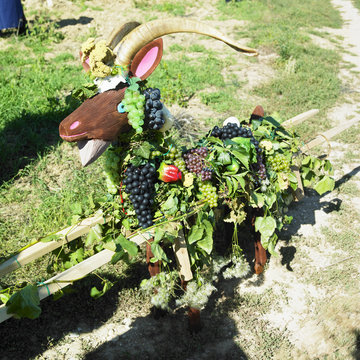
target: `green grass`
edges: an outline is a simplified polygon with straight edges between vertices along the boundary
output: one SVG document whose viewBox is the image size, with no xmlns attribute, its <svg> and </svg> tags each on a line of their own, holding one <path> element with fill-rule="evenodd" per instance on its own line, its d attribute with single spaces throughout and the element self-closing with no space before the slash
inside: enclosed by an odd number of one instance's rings
<svg viewBox="0 0 360 360">
<path fill-rule="evenodd" d="M 360 0 L 352 0 L 353 3 L 355 7 L 358 7 L 356 8 L 360 9 Z"/>
<path fill-rule="evenodd" d="M 74 109 L 65 103 L 65 96 L 73 87 L 78 85 L 84 80 L 79 67 L 72 64 L 73 56 L 67 53 L 60 54 L 49 61 L 45 56 L 48 49 L 44 45 L 44 41 L 26 38 L 22 39 L 14 39 L 15 44 L 0 52 L 0 70 L 2 74 L 0 81 L 0 164 L 1 172 L 0 181 L 5 181 L 10 179 L 22 168 L 30 162 L 32 158 L 46 150 L 47 147 L 56 144 L 59 140 L 57 127 L 60 121 L 64 118 Z"/>
</svg>

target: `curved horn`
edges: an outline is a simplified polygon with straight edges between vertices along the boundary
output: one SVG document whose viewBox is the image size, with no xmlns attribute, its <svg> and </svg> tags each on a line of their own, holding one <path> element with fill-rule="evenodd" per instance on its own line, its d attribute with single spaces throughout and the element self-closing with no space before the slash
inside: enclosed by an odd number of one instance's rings
<svg viewBox="0 0 360 360">
<path fill-rule="evenodd" d="M 123 38 L 119 44 L 115 46 L 114 51 L 117 54 L 116 63 L 124 66 L 129 65 L 136 53 L 144 46 L 148 43 L 157 38 L 169 34 L 183 32 L 195 33 L 209 36 L 222 41 L 237 51 L 256 55 L 258 54 L 255 49 L 244 47 L 238 44 L 231 39 L 224 35 L 214 28 L 206 24 L 199 22 L 186 19 L 168 19 L 166 20 L 156 20 L 140 25 L 135 28 Z"/>
<path fill-rule="evenodd" d="M 130 32 L 141 24 L 141 23 L 137 22 L 133 21 L 135 22 L 130 22 L 124 23 L 119 26 L 113 30 L 111 34 L 109 36 L 107 42 L 107 46 L 114 50 L 115 46 Z"/>
</svg>

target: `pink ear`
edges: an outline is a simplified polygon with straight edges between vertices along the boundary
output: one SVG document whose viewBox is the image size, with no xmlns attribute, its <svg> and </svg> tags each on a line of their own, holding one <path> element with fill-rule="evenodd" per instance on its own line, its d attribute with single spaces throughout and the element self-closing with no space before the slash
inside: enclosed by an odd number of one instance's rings
<svg viewBox="0 0 360 360">
<path fill-rule="evenodd" d="M 143 80 L 145 79 L 153 72 L 160 62 L 162 57 L 163 51 L 163 42 L 161 38 L 153 41 L 148 44 L 138 51 L 133 60 L 131 64 L 131 68 L 130 69 L 133 75 L 142 79 Z"/>
</svg>

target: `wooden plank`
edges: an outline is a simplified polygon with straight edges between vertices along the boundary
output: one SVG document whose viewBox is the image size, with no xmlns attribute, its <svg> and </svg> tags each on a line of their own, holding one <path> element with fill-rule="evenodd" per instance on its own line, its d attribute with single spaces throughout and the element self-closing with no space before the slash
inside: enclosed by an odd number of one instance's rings
<svg viewBox="0 0 360 360">
<path fill-rule="evenodd" d="M 38 286 L 38 293 L 41 300 L 55 293 L 61 289 L 84 277 L 95 270 L 109 262 L 114 254 L 112 251 L 105 249 L 91 257 L 63 272 L 54 276 L 43 283 L 44 285 Z M 144 233 L 133 236 L 129 239 L 139 245 L 145 242 L 154 236 L 152 231 L 148 231 Z M 0 308 L 0 323 L 13 316 L 12 314 L 7 314 L 7 309 L 5 305 L 1 305 Z"/>
<path fill-rule="evenodd" d="M 56 233 L 61 239 L 48 242 L 38 242 L 26 249 L 15 255 L 1 264 L 0 265 L 0 277 L 23 266 L 28 263 L 52 251 L 77 238 L 89 232 L 92 227 L 97 224 L 103 224 L 109 221 L 111 217 L 104 218 L 102 214 L 98 214 L 93 217 L 82 220 L 78 225 L 71 226 Z"/>
<path fill-rule="evenodd" d="M 301 149 L 302 152 L 306 152 L 306 151 L 323 143 L 327 141 L 333 137 L 339 134 L 343 131 L 346 130 L 356 124 L 360 121 L 360 119 L 352 119 L 354 120 L 347 121 L 340 125 L 331 129 L 320 134 L 314 139 L 304 145 Z"/>
<path fill-rule="evenodd" d="M 312 117 L 319 113 L 319 109 L 313 109 L 306 112 L 300 114 L 292 118 L 287 120 L 281 124 L 284 128 L 288 128 L 299 124 Z"/>
<path fill-rule="evenodd" d="M 186 282 L 192 280 L 193 276 L 190 263 L 189 256 L 185 239 L 183 235 L 184 234 L 179 234 L 178 238 L 175 241 L 173 247 L 177 262 L 181 279 Z"/>
<path fill-rule="evenodd" d="M 297 179 L 298 186 L 296 190 L 294 191 L 295 201 L 299 201 L 304 198 L 304 190 L 301 176 L 300 172 L 299 167 L 298 167 L 294 165 L 290 167 L 293 173 L 294 173 Z"/>
</svg>

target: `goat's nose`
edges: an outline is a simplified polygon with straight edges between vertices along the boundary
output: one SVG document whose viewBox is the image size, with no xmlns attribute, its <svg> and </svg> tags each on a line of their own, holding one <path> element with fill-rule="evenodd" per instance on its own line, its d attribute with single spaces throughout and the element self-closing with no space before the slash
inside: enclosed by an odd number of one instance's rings
<svg viewBox="0 0 360 360">
<path fill-rule="evenodd" d="M 72 130 L 76 128 L 80 125 L 80 122 L 78 121 L 76 121 L 72 123 L 70 127 L 70 130 Z"/>
</svg>

